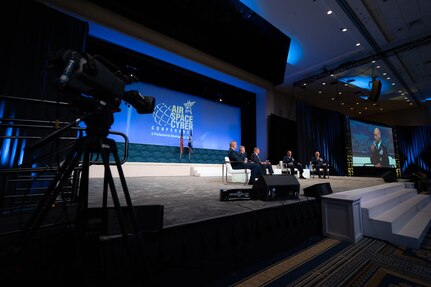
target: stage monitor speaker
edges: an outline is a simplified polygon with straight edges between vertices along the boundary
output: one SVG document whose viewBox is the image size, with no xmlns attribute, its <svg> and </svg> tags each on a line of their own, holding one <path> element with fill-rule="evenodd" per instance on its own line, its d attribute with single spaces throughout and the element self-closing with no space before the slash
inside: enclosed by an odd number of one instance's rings
<svg viewBox="0 0 431 287">
<path fill-rule="evenodd" d="M 324 195 L 332 194 L 333 192 L 329 182 L 325 183 L 316 184 L 305 188 L 303 189 L 305 197 L 314 197 L 318 198 Z"/>
<path fill-rule="evenodd" d="M 265 201 L 274 200 L 299 199 L 298 198 L 300 187 L 299 181 L 297 179 L 294 175 L 263 175 L 254 183 L 253 188 L 256 192 L 257 198 Z"/>
<path fill-rule="evenodd" d="M 387 171 L 382 174 L 382 177 L 385 182 L 395 182 L 399 181 L 397 179 L 396 172 L 394 171 Z"/>
<path fill-rule="evenodd" d="M 380 97 L 382 84 L 380 80 L 376 80 L 372 81 L 372 86 L 369 97 L 368 99 L 376 103 L 379 98 Z"/>
<path fill-rule="evenodd" d="M 144 205 L 140 206 L 133 206 L 137 220 L 139 232 L 157 232 L 162 230 L 163 226 L 164 205 Z M 107 220 L 108 224 L 106 232 L 106 235 L 114 235 L 122 233 L 118 218 L 116 207 L 108 207 Z M 102 208 L 88 208 L 87 215 L 89 228 L 101 230 L 102 214 Z M 125 219 L 126 228 L 128 232 L 133 232 L 133 223 L 129 208 L 123 205 L 121 208 Z"/>
</svg>

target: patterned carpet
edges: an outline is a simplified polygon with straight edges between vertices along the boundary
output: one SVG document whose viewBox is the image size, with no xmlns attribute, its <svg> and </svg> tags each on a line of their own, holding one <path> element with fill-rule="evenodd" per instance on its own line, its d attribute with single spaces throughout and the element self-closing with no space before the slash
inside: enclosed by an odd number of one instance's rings
<svg viewBox="0 0 431 287">
<path fill-rule="evenodd" d="M 360 242 L 353 244 L 329 238 L 324 238 L 293 254 L 289 254 L 282 258 L 278 257 L 232 275 L 228 278 L 211 285 L 214 286 L 326 286 L 330 287 L 341 286 L 372 286 L 376 287 L 389 286 L 431 286 L 431 229 L 423 242 L 420 249 L 408 249 L 396 246 L 386 242 L 369 238 L 364 238 Z"/>
</svg>

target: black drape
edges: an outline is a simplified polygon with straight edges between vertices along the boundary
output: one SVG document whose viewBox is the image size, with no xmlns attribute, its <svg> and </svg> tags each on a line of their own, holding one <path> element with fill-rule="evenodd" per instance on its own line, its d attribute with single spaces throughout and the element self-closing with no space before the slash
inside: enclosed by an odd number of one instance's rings
<svg viewBox="0 0 431 287">
<path fill-rule="evenodd" d="M 296 116 L 297 114 L 298 144 L 298 154 L 296 157 L 301 161 L 308 164 L 315 151 L 319 151 L 322 157 L 329 162 L 330 166 L 331 174 L 343 176 L 347 173 L 347 160 L 345 132 L 345 125 L 346 121 L 345 116 L 337 112 L 333 112 L 308 105 L 298 101 Z"/>
<path fill-rule="evenodd" d="M 411 127 L 402 126 L 404 127 L 397 127 L 397 138 L 402 176 L 403 175 L 411 175 L 419 171 L 425 172 L 429 176 L 431 176 L 431 126 Z"/>
<path fill-rule="evenodd" d="M 3 7 L 3 14 L 8 14 L 9 21 L 6 27 L 3 27 L 4 33 L 2 52 L 4 63 L 2 78 L 4 84 L 2 97 L 0 99 L 0 118 L 4 119 L 3 123 L 13 124 L 13 126 L 0 126 L 0 135 L 8 137 L 0 139 L 0 145 L 2 153 L 0 167 L 7 167 L 16 166 L 24 157 L 24 161 L 37 157 L 44 153 L 53 154 L 62 144 L 56 140 L 43 145 L 40 149 L 32 154 L 23 155 L 25 146 L 35 141 L 28 137 L 43 137 L 50 134 L 53 130 L 19 127 L 16 120 L 28 120 L 28 123 L 46 122 L 52 121 L 54 129 L 59 128 L 60 124 L 55 127 L 55 123 L 68 122 L 76 118 L 69 107 L 55 102 L 68 100 L 63 99 L 54 84 L 56 75 L 52 74 L 49 68 L 50 60 L 63 49 L 72 49 L 83 52 L 89 24 L 41 4 L 33 1 L 15 1 L 8 4 L 9 8 Z M 48 161 L 60 160 L 52 158 Z M 16 137 L 27 137 L 19 139 Z"/>
<path fill-rule="evenodd" d="M 272 164 L 277 164 L 287 154 L 287 150 L 292 150 L 294 156 L 299 162 L 299 154 L 297 148 L 297 127 L 296 122 L 273 114 L 271 114 L 268 119 L 268 158 Z"/>
</svg>

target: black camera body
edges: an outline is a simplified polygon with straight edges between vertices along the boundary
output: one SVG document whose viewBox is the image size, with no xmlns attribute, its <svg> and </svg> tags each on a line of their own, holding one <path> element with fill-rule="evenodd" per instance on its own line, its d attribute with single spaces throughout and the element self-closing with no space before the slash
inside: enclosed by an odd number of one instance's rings
<svg viewBox="0 0 431 287">
<path fill-rule="evenodd" d="M 155 101 L 153 97 L 144 97 L 137 90 L 125 91 L 126 84 L 131 83 L 133 79 L 125 74 L 117 67 L 102 57 L 85 54 L 81 54 L 72 50 L 68 50 L 63 52 L 57 57 L 57 61 L 63 69 L 61 74 L 57 81 L 58 86 L 66 95 L 72 105 L 77 106 L 84 111 L 89 112 L 95 110 L 105 109 L 110 112 L 118 112 L 122 99 L 134 107 L 139 114 L 151 113 L 154 111 Z"/>
</svg>

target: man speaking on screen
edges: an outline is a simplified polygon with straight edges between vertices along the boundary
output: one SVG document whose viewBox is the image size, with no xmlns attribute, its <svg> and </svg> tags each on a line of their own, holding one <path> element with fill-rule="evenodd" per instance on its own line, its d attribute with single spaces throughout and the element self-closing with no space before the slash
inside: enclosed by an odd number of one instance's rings
<svg viewBox="0 0 431 287">
<path fill-rule="evenodd" d="M 381 137 L 381 133 L 379 129 L 380 128 L 376 128 L 375 127 L 373 137 L 374 135 L 374 141 L 370 148 L 371 153 L 370 158 L 372 164 L 376 167 L 380 167 L 389 166 L 388 150 L 386 146 L 382 143 Z"/>
</svg>

